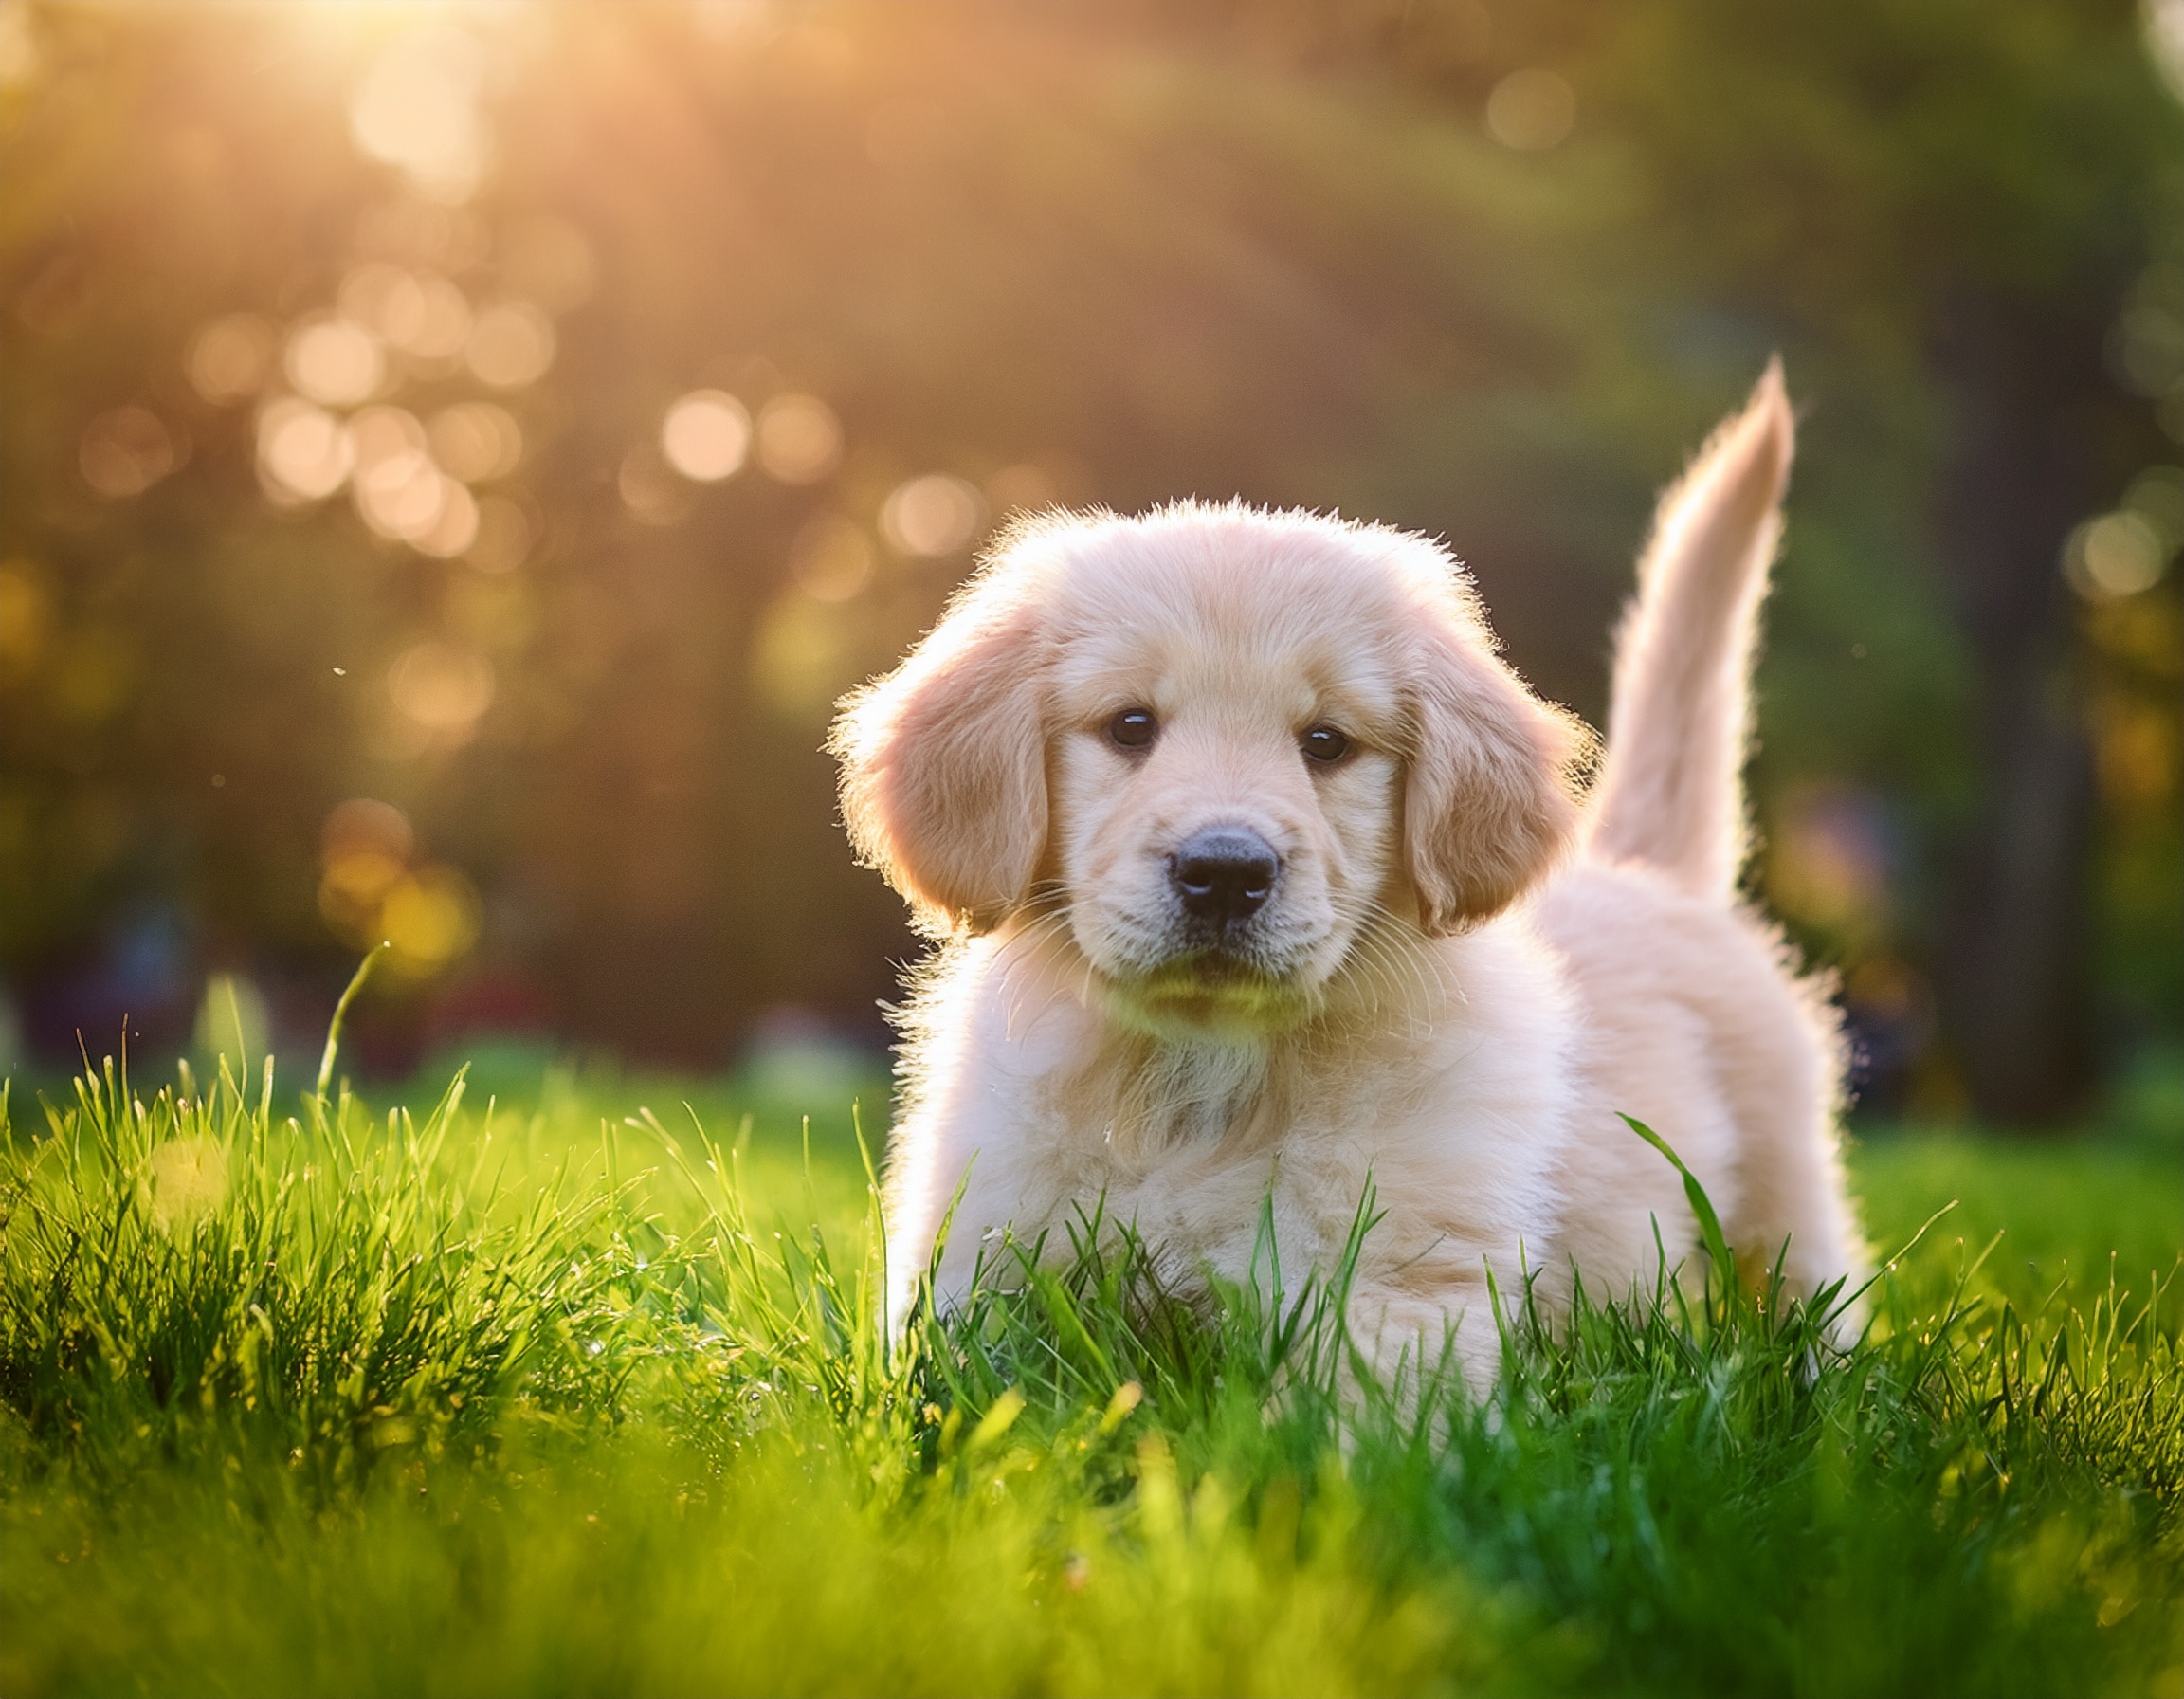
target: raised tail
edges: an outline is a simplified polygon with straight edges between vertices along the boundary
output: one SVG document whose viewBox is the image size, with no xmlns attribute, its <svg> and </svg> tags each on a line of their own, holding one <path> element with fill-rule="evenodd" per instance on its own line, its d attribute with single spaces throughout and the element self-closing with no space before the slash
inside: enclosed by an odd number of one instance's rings
<svg viewBox="0 0 2184 1699">
<path fill-rule="evenodd" d="M 1749 739 L 1749 679 L 1759 607 L 1782 526 L 1779 507 L 1793 450 L 1793 422 L 1778 360 L 1770 363 L 1743 411 L 1723 423 L 1659 505 L 1652 536 L 1639 567 L 1639 590 L 1619 630 L 1607 745 L 1593 795 L 1590 845 L 1601 858 L 1653 866 L 1696 894 L 1729 900 L 1745 854 L 1748 830 L 1740 777 Z"/>
</svg>

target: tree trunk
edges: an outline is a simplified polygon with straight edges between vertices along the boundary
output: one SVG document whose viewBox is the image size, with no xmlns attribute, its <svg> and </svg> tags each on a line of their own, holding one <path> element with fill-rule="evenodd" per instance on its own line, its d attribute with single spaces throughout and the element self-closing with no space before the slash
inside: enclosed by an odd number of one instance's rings
<svg viewBox="0 0 2184 1699">
<path fill-rule="evenodd" d="M 1959 296 L 1945 314 L 1936 354 L 1956 413 L 1952 459 L 1942 489 L 1938 547 L 1959 602 L 1975 673 L 1975 725 L 1983 783 L 1978 815 L 1956 854 L 1935 969 L 1942 1032 L 1976 1112 L 2003 1124 L 2052 1124 L 2084 1106 L 2096 1080 L 2089 973 L 2089 883 L 2095 798 L 2092 763 L 2072 667 L 2077 612 L 2058 566 L 2067 531 L 2114 493 L 2101 488 L 2096 420 L 2115 403 L 2102 392 L 2101 322 L 2058 322 L 2054 309 Z"/>
</svg>

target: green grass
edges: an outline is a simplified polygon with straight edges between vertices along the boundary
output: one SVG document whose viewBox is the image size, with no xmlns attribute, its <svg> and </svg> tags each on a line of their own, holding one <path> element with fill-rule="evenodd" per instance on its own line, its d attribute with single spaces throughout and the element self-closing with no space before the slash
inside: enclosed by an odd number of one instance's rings
<svg viewBox="0 0 2184 1699">
<path fill-rule="evenodd" d="M 876 1331 L 866 1178 L 844 1118 L 801 1133 L 779 1109 L 603 1076 L 557 1075 L 510 1107 L 458 1091 L 412 1115 L 223 1078 L 149 1091 L 109 1069 L 52 1109 L 8 1101 L 0 1233 L 0 1691 L 191 1693 L 2183 1693 L 2184 1401 L 2176 1353 L 2179 1152 L 2157 1135 L 2118 1134 L 2054 1146 L 1903 1134 L 1868 1139 L 1853 1164 L 1876 1236 L 1894 1246 L 1960 1197 L 1884 1280 L 1872 1338 L 1839 1359 L 1799 1310 L 1702 1281 L 1653 1303 L 1589 1310 L 1552 1339 L 1516 1310 L 1504 1384 L 1483 1408 L 1436 1376 L 1390 1397 L 1350 1393 L 1330 1289 L 1229 1294 L 1217 1314 L 1192 1317 L 1150 1290 L 1127 1247 L 991 1294 L 893 1352 Z"/>
</svg>

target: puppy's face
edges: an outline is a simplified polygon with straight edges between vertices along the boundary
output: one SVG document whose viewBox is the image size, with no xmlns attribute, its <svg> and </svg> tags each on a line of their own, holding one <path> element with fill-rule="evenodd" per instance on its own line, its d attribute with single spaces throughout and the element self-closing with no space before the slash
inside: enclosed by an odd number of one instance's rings
<svg viewBox="0 0 2184 1699">
<path fill-rule="evenodd" d="M 1405 725 L 1392 648 L 1400 631 L 1400 609 L 1360 589 L 1309 533 L 1274 551 L 1260 539 L 1233 535 L 1207 552 L 1179 545 L 1208 539 L 1139 534 L 1116 539 L 1094 570 L 1066 575 L 1056 606 L 1048 680 L 1051 870 L 1075 944 L 1101 977 L 1116 1014 L 1138 1026 L 1227 1029 L 1284 1026 L 1309 1011 L 1355 946 L 1362 926 L 1402 882 L 1397 849 Z"/>
<path fill-rule="evenodd" d="M 1575 745 L 1569 722 L 1534 701 L 1498 661 L 1447 557 L 1423 539 L 1304 517 L 1185 505 L 1138 521 L 1050 521 L 1011 542 L 901 670 L 852 702 L 835 739 L 845 764 L 845 813 L 861 846 L 934 924 L 977 930 L 1021 916 L 1067 936 L 1119 1020 L 1156 1032 L 1235 1035 L 1293 1026 L 1317 1011 L 1347 966 L 1363 968 L 1375 926 L 1444 932 L 1500 909 L 1545 868 L 1573 817 L 1561 773 Z"/>
</svg>

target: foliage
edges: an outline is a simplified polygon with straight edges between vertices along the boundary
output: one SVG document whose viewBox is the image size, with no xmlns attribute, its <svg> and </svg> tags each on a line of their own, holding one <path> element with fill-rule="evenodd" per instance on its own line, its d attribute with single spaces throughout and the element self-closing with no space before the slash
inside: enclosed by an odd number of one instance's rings
<svg viewBox="0 0 2184 1699">
<path fill-rule="evenodd" d="M 1987 510 L 2027 480 L 1971 456 L 1979 419 L 2048 431 L 2047 403 L 1967 393 L 1936 352 L 1972 297 L 2069 321 L 2068 486 L 2026 532 L 2033 625 L 2073 617 L 2055 563 L 2070 525 L 2119 503 L 2174 448 L 2154 426 L 2184 314 L 2173 283 L 2179 125 L 2123 1 L 1973 5 L 1320 6 L 457 8 L 386 8 L 9 6 L 0 54 L 0 135 L 17 167 L 0 212 L 0 962 L 46 1054 L 130 1015 L 150 1041 L 182 1037 L 206 967 L 254 974 L 282 1032 L 318 1028 L 349 949 L 392 935 L 402 959 L 359 1015 L 382 1072 L 470 1028 L 519 1024 L 708 1068 L 772 1005 L 798 1004 L 865 1033 L 907 938 L 886 893 L 849 866 L 816 743 L 830 695 L 901 653 L 1010 505 L 1211 494 L 1367 512 L 1447 537 L 1474 567 L 1515 659 L 1546 691 L 1597 716 L 1607 631 L 1655 488 L 1779 346 L 1809 415 L 1761 697 L 1762 880 L 1806 948 L 1844 968 L 1883 1092 L 1935 1084 L 1928 1009 L 1965 841 L 2004 782 L 1979 704 L 1996 685 L 1981 645 L 2000 557 L 1954 558 L 1943 503 L 1959 462 Z M 2175 1028 L 2175 576 L 2056 639 L 2080 658 L 2103 783 L 2103 1014 L 2126 1045 Z M 368 323 L 383 371 L 366 404 L 326 402 L 355 437 L 396 444 L 329 496 L 306 499 L 267 451 L 300 387 L 301 337 Z M 372 82 L 413 65 L 437 42 L 446 144 L 478 143 L 474 178 L 437 175 L 358 117 Z M 662 459 L 669 406 L 700 391 L 732 395 L 757 433 L 733 476 L 691 479 Z M 410 289 L 477 323 L 545 325 L 543 371 L 433 342 Z M 1496 94 L 1527 74 L 1575 101 L 1560 140 L 1495 127 Z M 412 428 L 464 489 L 443 534 L 403 509 Z M 513 465 L 462 448 L 484 405 L 513 432 Z M 786 453 L 779 405 L 818 427 L 818 458 Z M 945 522 L 903 528 L 901 499 L 921 487 Z"/>
<path fill-rule="evenodd" d="M 1431 1369 L 1387 1392 L 1356 1379 L 1338 1328 L 1340 1276 L 1230 1291 L 1201 1314 L 1163 1300 L 1129 1237 L 1081 1230 L 1076 1258 L 1038 1267 L 1010 1256 L 959 1316 L 921 1314 L 895 1350 L 877 1317 L 877 1248 L 837 1157 L 806 1158 L 816 1190 L 762 1138 L 722 1146 L 642 1111 L 588 1138 L 579 1112 L 468 1107 L 459 1082 L 426 1113 L 373 1118 L 348 1090 L 279 1116 L 271 1072 L 143 1093 L 110 1064 L 35 1127 L 9 1125 L 0 1278 L 0 1522 L 9 1572 L 0 1674 L 9 1691 L 1120 1691 L 2136 1692 L 2177 1680 L 2184 1425 L 2173 1306 L 2134 1279 L 2028 1313 L 1931 1231 L 1891 1266 L 1872 1337 L 1841 1357 L 1806 1308 L 1735 1284 L 1730 1250 L 1686 1284 L 1589 1304 L 1556 1332 L 1507 1293 L 1508 1365 L 1487 1405 Z M 2040 1185 L 2110 1197 L 2099 1147 Z M 1986 1162 L 1976 1143 L 1952 1162 L 1921 1144 L 1945 1188 Z M 1890 1218 L 1926 1207 L 1895 1163 Z"/>
</svg>

